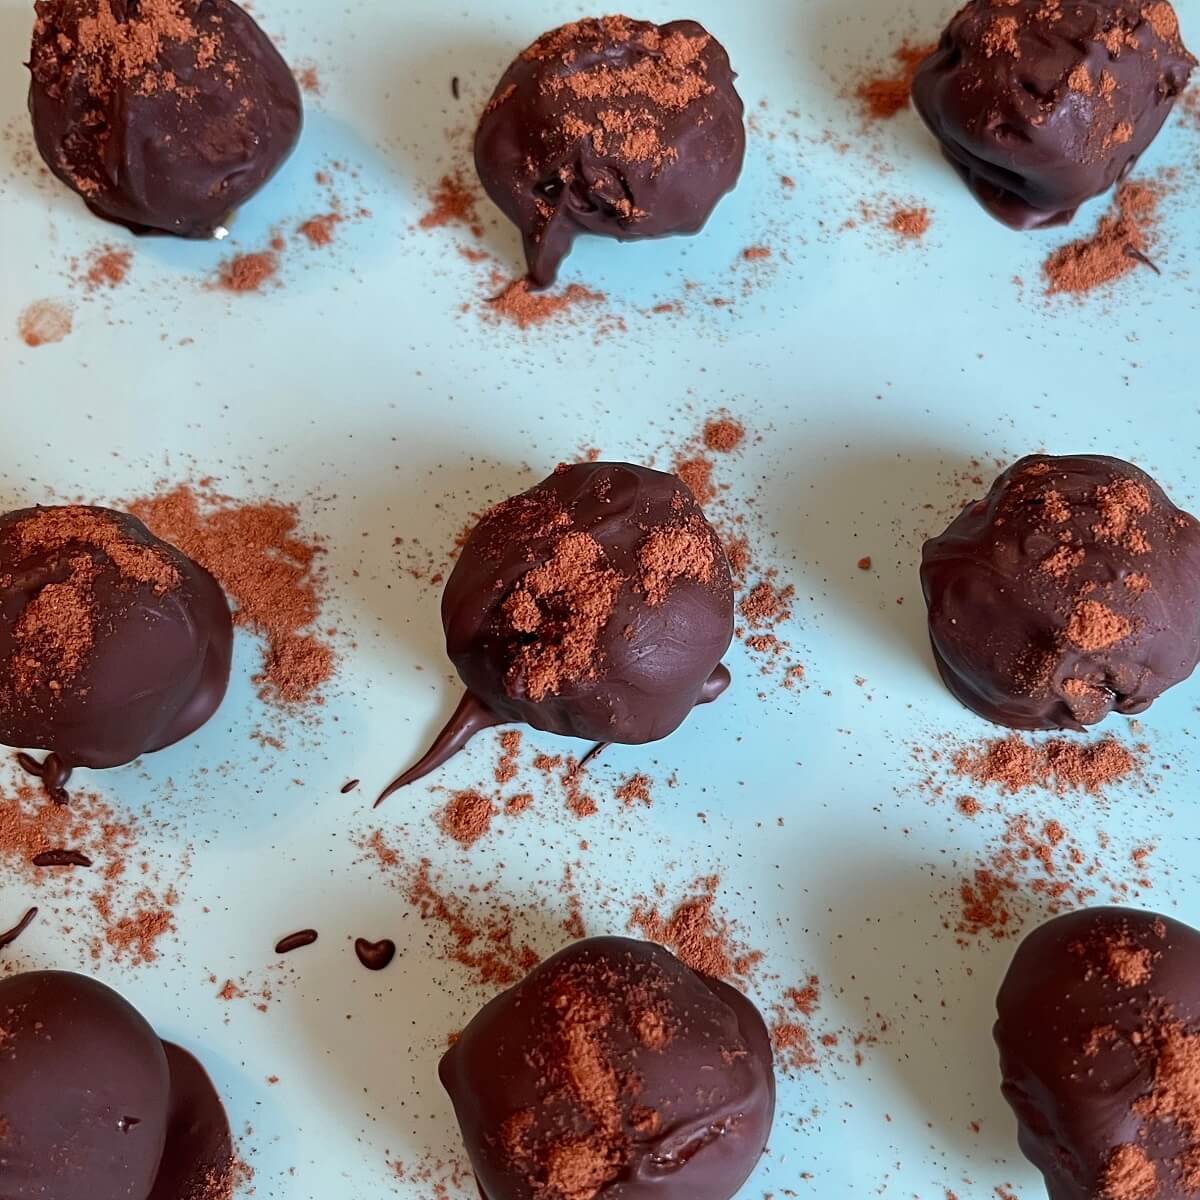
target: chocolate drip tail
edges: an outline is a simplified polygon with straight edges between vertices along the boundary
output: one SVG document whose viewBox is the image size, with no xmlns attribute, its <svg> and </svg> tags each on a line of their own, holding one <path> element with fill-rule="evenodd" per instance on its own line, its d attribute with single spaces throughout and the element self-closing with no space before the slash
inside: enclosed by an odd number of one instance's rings
<svg viewBox="0 0 1200 1200">
<path fill-rule="evenodd" d="M 55 803 L 62 805 L 69 803 L 69 796 L 64 787 L 72 775 L 73 768 L 62 760 L 57 754 L 51 753 L 40 763 L 27 753 L 17 752 L 16 759 L 21 768 L 29 774 L 40 779 L 46 792 Z"/>
<path fill-rule="evenodd" d="M 479 732 L 506 723 L 471 692 L 467 692 L 452 716 L 429 749 L 418 762 L 390 783 L 375 802 L 376 808 L 396 791 L 432 773 L 460 751 Z M 724 664 L 718 664 L 706 682 L 697 701 L 697 705 L 707 704 L 717 699 L 731 684 L 731 674 Z M 584 757 L 578 766 L 583 766 L 603 751 L 610 743 L 597 743 Z"/>
<path fill-rule="evenodd" d="M 452 716 L 423 757 L 419 761 L 393 781 L 379 796 L 374 807 L 378 806 L 396 791 L 433 772 L 461 750 L 476 734 L 506 722 L 471 693 L 467 692 Z"/>
</svg>

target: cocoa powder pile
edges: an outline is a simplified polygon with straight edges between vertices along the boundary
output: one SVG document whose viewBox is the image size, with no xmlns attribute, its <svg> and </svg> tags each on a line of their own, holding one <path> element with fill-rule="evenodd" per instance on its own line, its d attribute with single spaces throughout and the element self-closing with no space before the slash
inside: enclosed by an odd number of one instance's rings
<svg viewBox="0 0 1200 1200">
<path fill-rule="evenodd" d="M 864 116 L 873 121 L 889 120 L 909 106 L 912 82 L 921 63 L 934 52 L 937 44 L 914 45 L 906 40 L 893 52 L 891 69 L 867 76 L 858 83 L 854 92 Z"/>
<path fill-rule="evenodd" d="M 263 672 L 257 677 L 263 699 L 291 706 L 318 699 L 322 686 L 332 678 L 336 657 L 325 632 L 314 628 L 321 615 L 322 586 L 317 564 L 322 547 L 315 541 L 301 535 L 296 507 L 278 502 L 248 503 L 218 494 L 207 486 L 182 484 L 131 502 L 128 509 L 159 537 L 180 549 L 214 575 L 236 607 L 234 622 L 266 640 Z"/>
<path fill-rule="evenodd" d="M 1159 204 L 1163 193 L 1160 184 L 1141 182 L 1126 182 L 1118 188 L 1113 208 L 1101 218 L 1094 234 L 1071 242 L 1052 252 L 1043 265 L 1047 295 L 1081 295 L 1112 284 L 1140 266 L 1152 265 L 1149 256 L 1155 250 L 1158 239 Z"/>
</svg>

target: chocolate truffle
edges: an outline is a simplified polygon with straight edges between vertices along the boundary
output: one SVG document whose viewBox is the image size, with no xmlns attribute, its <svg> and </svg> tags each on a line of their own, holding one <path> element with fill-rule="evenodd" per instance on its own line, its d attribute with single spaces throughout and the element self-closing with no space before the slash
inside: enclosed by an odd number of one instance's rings
<svg viewBox="0 0 1200 1200">
<path fill-rule="evenodd" d="M 1195 61 L 1182 44 L 1176 14 L 1167 0 L 1125 4 L 1106 0 L 972 0 L 953 17 L 934 53 L 916 72 L 912 93 L 916 108 L 973 194 L 993 216 L 1017 229 L 1066 224 L 1084 201 L 1102 193 L 1123 178 L 1155 137 L 1186 84 Z"/>
<path fill-rule="evenodd" d="M 36 971 L 0 979 L 0 1189 L 5 1197 L 52 1197 L 57 1200 L 185 1200 L 227 1194 L 234 1160 L 229 1126 L 221 1101 L 202 1067 L 184 1050 L 160 1041 L 143 1017 L 117 993 L 88 977 L 58 971 Z"/>
<path fill-rule="evenodd" d="M 520 55 L 503 75 L 481 118 L 475 141 L 475 162 L 486 192 L 522 233 L 530 281 L 538 287 L 552 283 L 577 234 L 589 232 L 624 240 L 699 232 L 720 199 L 738 180 L 745 152 L 744 110 L 725 49 L 699 24 L 688 19 L 661 25 L 614 16 L 571 23 L 544 35 Z"/>
<path fill-rule="evenodd" d="M 30 108 L 37 147 L 52 173 L 82 197 L 95 214 L 141 232 L 161 231 L 192 238 L 209 237 L 274 174 L 296 144 L 302 121 L 299 90 L 290 70 L 253 18 L 231 0 L 37 0 L 31 59 Z"/>
<path fill-rule="evenodd" d="M 720 660 L 733 638 L 733 592 L 726 553 L 687 486 L 676 476 L 629 464 L 585 463 L 561 467 L 536 487 L 489 510 L 470 534 L 445 588 L 441 609 L 448 653 L 468 690 L 467 697 L 427 755 L 383 793 L 412 782 L 440 765 L 482 727 L 512 722 L 600 743 L 642 744 L 671 734 L 696 705 L 716 698 L 730 682 Z"/>
<path fill-rule="evenodd" d="M 995 1037 L 1000 1050 L 1004 1094 L 1017 1114 L 1021 1150 L 1043 1173 L 1051 1200 L 1192 1200 L 1200 1183 L 1200 1095 L 1196 1083 L 1200 1066 L 1200 932 L 1152 913 L 1120 908 L 1096 908 L 1056 918 L 1032 933 L 1020 946 L 999 993 Z"/>
<path fill-rule="evenodd" d="M 770 1042 L 763 1020 L 752 1004 L 734 988 L 689 969 L 659 946 L 621 938 L 596 938 L 575 943 L 533 970 L 523 982 L 494 999 L 473 1019 L 441 1061 L 440 1077 L 452 1100 L 484 1200 L 730 1200 L 752 1172 L 765 1147 L 774 1114 L 775 1089 Z"/>
<path fill-rule="evenodd" d="M 1113 712 L 1140 714 L 1166 689 L 1190 676 L 1200 657 L 1200 523 L 1175 507 L 1151 477 L 1120 459 L 1091 455 L 1060 457 L 1037 455 L 1023 458 L 998 478 L 986 498 L 968 506 L 943 534 L 924 544 L 921 573 L 934 655 L 945 683 L 961 702 L 988 720 L 1017 729 L 1082 729 Z"/>
<path fill-rule="evenodd" d="M 233 624 L 225 595 L 210 574 L 173 547 L 156 538 L 134 517 L 100 507 L 65 506 L 25 509 L 0 516 L 0 740 L 8 745 L 51 751 L 45 774 L 55 773 L 61 782 L 73 767 L 111 768 L 184 738 L 208 720 L 224 696 L 230 669 Z"/>
</svg>

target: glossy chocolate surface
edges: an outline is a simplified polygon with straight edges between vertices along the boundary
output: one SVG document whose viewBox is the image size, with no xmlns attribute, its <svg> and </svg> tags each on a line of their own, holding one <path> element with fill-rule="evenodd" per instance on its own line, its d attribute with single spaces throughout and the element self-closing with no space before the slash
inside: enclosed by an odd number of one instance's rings
<svg viewBox="0 0 1200 1200">
<path fill-rule="evenodd" d="M 289 68 L 257 23 L 232 0 L 39 0 L 31 53 L 30 109 L 37 146 L 49 169 L 101 216 L 141 232 L 161 231 L 192 238 L 208 238 L 273 175 L 295 146 L 302 123 L 300 92 Z"/>
<path fill-rule="evenodd" d="M 1018 729 L 1083 729 L 1114 711 L 1130 715 L 1144 711 L 1161 692 L 1189 677 L 1200 658 L 1200 522 L 1175 507 L 1151 478 L 1128 462 L 1098 455 L 1060 456 L 1033 455 L 1021 460 L 999 477 L 986 498 L 968 506 L 943 534 L 924 544 L 921 573 L 934 655 L 946 685 L 965 705 L 992 721 Z"/>
<path fill-rule="evenodd" d="M 770 1042 L 762 1018 L 748 1000 L 731 987 L 690 970 L 660 946 L 621 938 L 595 938 L 576 943 L 533 970 L 523 982 L 494 999 L 474 1018 L 442 1060 L 440 1074 L 454 1105 L 484 1200 L 558 1200 L 581 1195 L 604 1200 L 730 1200 L 748 1178 L 763 1151 L 773 1119 L 775 1091 Z"/>
<path fill-rule="evenodd" d="M 220 705 L 228 681 L 232 648 L 232 620 L 226 597 L 212 576 L 173 547 L 156 538 L 134 517 L 103 508 L 65 506 L 21 510 L 0 516 L 0 741 L 10 745 L 50 751 L 60 766 L 113 767 L 173 743 L 198 729 Z"/>
<path fill-rule="evenodd" d="M 1168 918 L 1132 909 L 1098 907 L 1055 918 L 1028 936 L 1018 950 L 999 993 L 995 1037 L 1000 1050 L 1004 1093 L 1018 1118 L 1021 1149 L 1043 1173 L 1051 1200 L 1184 1200 L 1197 1194 L 1190 1181 L 1200 1146 L 1200 1113 L 1194 1081 L 1200 1045 L 1200 932 Z"/>
<path fill-rule="evenodd" d="M 577 235 L 587 232 L 625 240 L 699 232 L 720 199 L 737 183 L 745 152 L 743 107 L 725 49 L 700 25 L 687 19 L 659 26 L 618 16 L 583 20 L 548 32 L 518 57 L 501 78 L 479 123 L 474 156 L 484 189 L 522 233 L 530 280 L 537 286 L 549 285 Z"/>
<path fill-rule="evenodd" d="M 1062 224 L 1072 219 L 1079 205 L 1121 180 L 1156 136 L 1188 79 L 1195 62 L 1182 44 L 1174 11 L 1164 0 L 1142 5 L 1096 0 L 971 0 L 950 22 L 935 53 L 918 69 L 911 91 L 917 110 L 940 142 L 945 155 L 983 206 L 1002 222 L 1019 229 Z"/>
</svg>

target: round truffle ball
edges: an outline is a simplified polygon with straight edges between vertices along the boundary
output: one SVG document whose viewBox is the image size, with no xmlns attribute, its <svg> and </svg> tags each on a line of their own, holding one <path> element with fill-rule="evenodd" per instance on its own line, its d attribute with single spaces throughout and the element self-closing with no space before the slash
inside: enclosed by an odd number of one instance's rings
<svg viewBox="0 0 1200 1200">
<path fill-rule="evenodd" d="M 475 162 L 486 192 L 522 233 L 530 280 L 539 287 L 552 283 L 577 234 L 588 232 L 624 240 L 699 232 L 722 196 L 733 188 L 741 171 L 745 149 L 743 110 L 726 51 L 700 24 L 687 20 L 661 25 L 613 16 L 574 22 L 543 35 L 514 61 L 500 80 L 481 118 L 475 141 Z"/>
<path fill-rule="evenodd" d="M 533 970 L 523 982 L 494 999 L 473 1019 L 441 1062 L 440 1075 L 453 1103 L 484 1200 L 515 1200 L 619 1197 L 623 1200 L 730 1200 L 752 1172 L 765 1147 L 773 1119 L 775 1090 L 770 1041 L 761 1016 L 747 999 L 728 985 L 694 972 L 657 945 L 619 938 L 598 938 L 577 942 Z"/>
<path fill-rule="evenodd" d="M 601 742 L 642 743 L 665 737 L 679 726 L 711 686 L 723 686 L 728 677 L 719 663 L 733 636 L 733 592 L 726 552 L 686 485 L 676 476 L 626 464 L 586 463 L 562 467 L 534 488 L 489 510 L 470 534 L 445 588 L 442 610 L 448 653 L 469 691 L 505 722 L 523 722 L 541 730 Z"/>
<path fill-rule="evenodd" d="M 43 970 L 0 979 L 0 1176 L 5 1196 L 85 1200 L 112 1197 L 146 1200 L 154 1184 L 165 1145 L 170 1086 L 168 1063 L 161 1042 L 140 1014 L 114 991 L 85 976 Z"/>
<path fill-rule="evenodd" d="M 209 237 L 272 176 L 294 148 L 302 122 L 300 93 L 291 72 L 265 33 L 233 0 L 37 0 L 30 68 L 32 76 L 29 101 L 37 147 L 52 173 L 81 196 L 96 214 L 139 231 L 161 231 L 192 238 Z"/>
<path fill-rule="evenodd" d="M 1110 0 L 970 0 L 950 22 L 934 54 L 920 66 L 911 89 L 916 108 L 973 194 L 998 219 L 1018 230 L 1067 223 L 1083 201 L 1100 194 L 1124 177 L 1158 132 L 1187 81 L 1195 61 L 1182 44 L 1176 14 L 1167 0 L 1141 4 L 1114 3 Z"/>
<path fill-rule="evenodd" d="M 113 767 L 186 737 L 208 720 L 224 697 L 230 670 L 233 624 L 225 595 L 210 574 L 173 547 L 155 537 L 134 517 L 102 507 L 67 506 L 24 509 L 0 517 L 0 741 L 11 746 L 49 750 L 64 767 Z"/>
<path fill-rule="evenodd" d="M 36 971 L 0 979 L 0 1176 L 5 1197 L 52 1197 L 56 1200 L 173 1200 L 228 1195 L 233 1165 L 232 1142 L 224 1106 L 200 1064 L 182 1048 L 161 1042 L 140 1014 L 112 989 L 84 976 L 56 971 Z"/>
<path fill-rule="evenodd" d="M 1196 1194 L 1195 1173 L 1200 1157 L 1200 1108 L 1196 1101 L 1196 1064 L 1200 1059 L 1200 932 L 1154 913 L 1118 908 L 1096 908 L 1056 918 L 1032 933 L 1020 946 L 1000 990 L 995 1035 L 1000 1052 L 1004 1094 L 1017 1115 L 1021 1150 L 1043 1173 L 1051 1200 L 1188 1200 Z"/>
<path fill-rule="evenodd" d="M 1108 456 L 1032 456 L 1023 458 L 998 478 L 986 498 L 967 507 L 945 532 L 924 544 L 921 572 L 933 652 L 944 682 L 960 701 L 986 719 L 1017 729 L 1082 729 L 1112 712 L 1141 713 L 1165 690 L 1190 676 L 1200 657 L 1200 523 L 1174 506 L 1153 480 L 1133 465 Z"/>
</svg>

